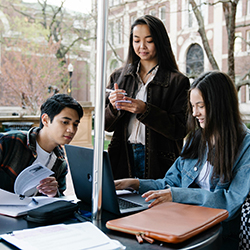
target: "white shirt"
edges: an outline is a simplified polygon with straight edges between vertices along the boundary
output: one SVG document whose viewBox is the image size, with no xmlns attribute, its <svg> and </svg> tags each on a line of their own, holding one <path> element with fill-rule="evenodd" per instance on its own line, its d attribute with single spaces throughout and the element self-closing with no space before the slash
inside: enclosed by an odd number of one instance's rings
<svg viewBox="0 0 250 250">
<path fill-rule="evenodd" d="M 49 153 L 42 149 L 38 143 L 36 141 L 36 148 L 37 156 L 36 160 L 32 163 L 34 164 L 35 163 L 40 163 L 50 169 L 52 169 L 53 166 L 55 162 L 57 157 L 56 156 L 54 152 Z"/>
<path fill-rule="evenodd" d="M 136 118 L 136 114 L 132 114 L 128 127 L 128 133 L 129 137 L 128 140 L 130 143 L 140 143 L 144 145 L 145 145 L 145 125 L 137 120 Z M 139 62 L 136 73 L 139 80 L 138 87 L 138 91 L 135 99 L 137 99 L 141 100 L 145 102 L 147 101 L 147 88 L 148 84 L 152 81 L 158 70 L 159 66 L 155 67 L 153 71 L 151 72 L 150 76 L 145 84 L 143 82 L 139 74 L 140 62 Z"/>
<path fill-rule="evenodd" d="M 197 178 L 196 182 L 200 187 L 201 188 L 209 191 L 210 189 L 210 174 L 212 170 L 212 166 L 207 160 L 206 162 L 202 168 L 202 169 L 198 177 Z"/>
</svg>

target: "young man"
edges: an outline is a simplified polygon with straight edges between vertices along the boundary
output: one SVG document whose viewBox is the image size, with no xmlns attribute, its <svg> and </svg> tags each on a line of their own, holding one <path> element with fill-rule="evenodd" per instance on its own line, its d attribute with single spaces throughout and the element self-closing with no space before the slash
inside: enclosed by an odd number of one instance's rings
<svg viewBox="0 0 250 250">
<path fill-rule="evenodd" d="M 62 195 L 66 188 L 66 184 L 65 177 L 67 173 L 67 165 L 64 157 L 64 153 L 61 145 L 70 143 L 77 131 L 78 124 L 83 115 L 83 111 L 81 105 L 75 100 L 69 96 L 64 94 L 56 94 L 48 99 L 41 107 L 40 126 L 31 128 L 28 132 L 22 131 L 10 131 L 0 138 L 0 188 L 14 193 L 14 183 L 16 178 L 20 172 L 29 166 L 37 162 L 41 163 L 53 171 L 55 174 L 42 180 L 37 187 L 37 191 L 33 194 L 40 193 L 52 197 Z"/>
</svg>

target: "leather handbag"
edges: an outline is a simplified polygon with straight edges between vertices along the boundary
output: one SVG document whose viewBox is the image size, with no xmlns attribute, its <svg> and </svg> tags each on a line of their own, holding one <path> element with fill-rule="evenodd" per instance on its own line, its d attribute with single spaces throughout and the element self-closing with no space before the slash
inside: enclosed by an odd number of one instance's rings
<svg viewBox="0 0 250 250">
<path fill-rule="evenodd" d="M 110 229 L 136 235 L 138 242 L 141 243 L 145 240 L 152 243 L 156 240 L 169 243 L 180 243 L 194 236 L 219 223 L 226 219 L 228 216 L 228 211 L 223 209 L 219 209 L 183 204 L 172 202 L 166 202 L 132 215 L 108 221 L 105 226 Z"/>
</svg>

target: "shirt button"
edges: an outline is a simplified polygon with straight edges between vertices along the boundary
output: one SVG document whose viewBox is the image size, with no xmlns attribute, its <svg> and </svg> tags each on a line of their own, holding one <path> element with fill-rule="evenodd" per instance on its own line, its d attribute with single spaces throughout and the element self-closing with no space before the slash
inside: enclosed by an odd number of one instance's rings
<svg viewBox="0 0 250 250">
<path fill-rule="evenodd" d="M 198 169 L 197 167 L 194 167 L 194 168 L 195 173 Z"/>
</svg>

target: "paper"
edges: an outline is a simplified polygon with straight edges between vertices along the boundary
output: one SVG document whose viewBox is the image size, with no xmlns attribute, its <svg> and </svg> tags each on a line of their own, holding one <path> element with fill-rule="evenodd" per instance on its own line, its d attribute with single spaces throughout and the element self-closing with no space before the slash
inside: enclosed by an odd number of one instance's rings
<svg viewBox="0 0 250 250">
<path fill-rule="evenodd" d="M 12 205 L 2 205 L 2 197 L 0 196 L 1 203 L 0 206 L 0 214 L 9 216 L 14 217 L 16 217 L 27 214 L 27 212 L 31 210 L 47 204 L 49 204 L 62 199 L 58 198 L 53 198 L 42 196 L 38 196 L 34 198 L 26 197 L 24 198 L 26 199 L 30 202 L 29 203 L 28 205 L 22 205 L 18 204 Z M 8 193 L 11 194 L 13 193 Z"/>
<path fill-rule="evenodd" d="M 35 163 L 28 167 L 23 170 L 17 177 L 14 184 L 14 192 L 17 194 L 22 195 L 29 196 L 33 195 L 36 191 L 36 186 L 38 186 L 41 180 L 55 173 L 40 163 Z"/>
<path fill-rule="evenodd" d="M 126 194 L 132 194 L 133 192 L 129 190 L 116 190 L 117 197 L 118 196 Z"/>
<path fill-rule="evenodd" d="M 99 250 L 103 250 L 107 249 L 112 250 L 124 249 L 126 248 L 117 241 L 113 241 L 105 234 L 99 229 L 90 222 L 84 222 L 82 223 L 76 223 L 67 225 L 61 224 L 54 225 L 16 231 L 10 234 L 0 235 L 4 240 L 19 248 L 23 250 L 45 250 L 49 249 L 58 250 L 66 250 L 70 249 L 79 250 L 88 249 Z"/>
<path fill-rule="evenodd" d="M 0 205 L 15 205 L 19 206 L 28 205 L 32 200 L 32 198 L 30 197 L 20 197 L 19 195 L 6 191 L 2 189 L 0 189 Z"/>
</svg>

